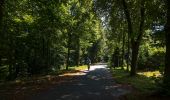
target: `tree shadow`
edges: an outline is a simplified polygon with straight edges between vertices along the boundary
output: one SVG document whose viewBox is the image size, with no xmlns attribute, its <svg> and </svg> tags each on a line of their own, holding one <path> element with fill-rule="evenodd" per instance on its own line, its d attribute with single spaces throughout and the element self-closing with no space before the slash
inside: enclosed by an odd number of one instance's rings
<svg viewBox="0 0 170 100">
<path fill-rule="evenodd" d="M 87 74 L 76 76 L 70 81 L 69 82 L 65 82 L 52 88 L 45 92 L 38 94 L 29 100 L 35 100 L 39 99 L 44 100 L 85 100 L 89 99 L 94 100 L 112 100 L 118 98 L 120 96 L 130 92 L 130 91 L 124 88 L 119 84 L 116 84 L 113 79 L 111 75 L 112 74 L 109 74 L 108 70 L 104 68 L 99 68 L 88 72 L 87 71 L 83 72 Z"/>
</svg>

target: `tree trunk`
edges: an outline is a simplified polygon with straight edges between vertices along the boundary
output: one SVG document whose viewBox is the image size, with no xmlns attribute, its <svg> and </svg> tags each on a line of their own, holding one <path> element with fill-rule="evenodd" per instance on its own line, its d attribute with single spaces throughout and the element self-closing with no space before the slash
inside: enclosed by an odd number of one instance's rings
<svg viewBox="0 0 170 100">
<path fill-rule="evenodd" d="M 131 70 L 130 75 L 132 76 L 136 75 L 136 69 L 138 57 L 139 45 L 139 43 L 135 42 L 132 44 L 132 55 L 131 66 Z"/>
<path fill-rule="evenodd" d="M 123 41 L 122 39 L 123 44 L 122 49 L 122 69 L 124 69 L 124 61 L 125 49 L 124 51 L 125 47 L 125 33 L 123 31 L 123 39 L 122 37 Z"/>
<path fill-rule="evenodd" d="M 132 23 L 131 20 L 132 20 L 130 16 L 130 13 L 127 6 L 127 2 L 124 0 L 122 0 L 123 6 L 127 21 L 128 25 L 128 35 L 130 36 L 132 48 L 132 54 L 131 67 L 131 71 L 130 75 L 132 76 L 136 74 L 137 61 L 139 48 L 140 44 L 143 34 L 144 26 L 144 22 L 145 8 L 144 9 L 145 0 L 141 0 L 140 13 L 140 24 L 138 33 L 139 33 L 136 40 L 133 38 L 135 37 L 130 35 L 133 33 Z"/>
<path fill-rule="evenodd" d="M 71 39 L 71 33 L 69 31 L 68 35 L 67 48 L 68 46 L 67 54 L 67 58 L 66 69 L 67 71 L 70 64 L 70 51 Z"/>
<path fill-rule="evenodd" d="M 77 59 L 76 64 L 78 68 L 80 61 L 80 39 L 78 35 L 77 49 L 77 57 L 76 61 Z"/>
<path fill-rule="evenodd" d="M 166 0 L 167 10 L 167 21 L 165 30 L 166 34 L 166 50 L 165 63 L 164 78 L 164 83 L 169 89 L 170 87 L 170 58 L 169 60 L 170 54 L 170 1 L 168 0 Z"/>
<path fill-rule="evenodd" d="M 3 13 L 3 8 L 5 0 L 0 0 L 0 27 L 2 23 Z"/>
<path fill-rule="evenodd" d="M 130 41 L 129 43 L 130 39 L 129 40 L 130 37 L 128 33 L 128 52 L 127 65 L 127 71 L 129 71 L 129 66 L 130 58 L 129 60 L 130 50 Z"/>
<path fill-rule="evenodd" d="M 129 70 L 129 62 L 130 48 L 130 44 L 131 34 L 133 33 L 133 29 L 131 19 L 130 13 L 127 6 L 127 2 L 124 0 L 122 0 L 122 2 L 125 14 L 128 25 L 128 54 L 127 67 L 128 72 Z"/>
<path fill-rule="evenodd" d="M 1 54 L 0 57 L 0 67 L 2 64 L 1 58 L 2 60 Z"/>
<path fill-rule="evenodd" d="M 140 23 L 139 30 L 139 34 L 136 40 L 132 39 L 131 41 L 132 45 L 132 56 L 131 67 L 131 71 L 130 75 L 132 76 L 136 75 L 136 71 L 138 58 L 138 55 L 140 43 L 142 39 L 144 27 L 144 22 L 145 8 L 144 9 L 145 0 L 142 0 L 141 2 L 140 15 L 141 13 L 140 18 Z"/>
<path fill-rule="evenodd" d="M 13 43 L 12 39 L 10 40 L 9 41 L 10 46 L 11 45 L 9 50 L 8 53 L 8 61 L 9 67 L 8 71 L 9 73 L 7 78 L 9 79 L 7 80 L 12 80 L 13 78 L 13 73 L 14 65 L 13 67 L 14 63 L 13 64 L 14 59 L 13 58 L 14 54 L 13 51 L 14 53 L 13 47 Z"/>
<path fill-rule="evenodd" d="M 3 13 L 3 9 L 4 1 L 6 0 L 0 0 L 0 30 L 2 30 L 1 27 L 2 29 L 1 25 L 2 27 L 2 23 Z M 1 65 L 1 54 L 0 56 L 0 67 Z M 1 33 L 2 35 L 2 31 L 0 31 L 0 36 L 2 36 Z M 1 44 L 0 43 L 0 45 L 1 45 Z"/>
<path fill-rule="evenodd" d="M 131 19 L 130 13 L 127 6 L 127 2 L 124 0 L 122 0 L 124 10 L 126 18 L 128 25 L 128 33 L 130 37 L 133 32 L 133 29 Z"/>
</svg>

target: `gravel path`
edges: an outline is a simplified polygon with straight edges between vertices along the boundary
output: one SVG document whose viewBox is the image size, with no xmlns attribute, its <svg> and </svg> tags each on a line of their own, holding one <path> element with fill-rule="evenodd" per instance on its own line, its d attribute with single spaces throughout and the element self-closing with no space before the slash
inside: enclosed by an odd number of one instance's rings
<svg viewBox="0 0 170 100">
<path fill-rule="evenodd" d="M 84 74 L 75 76 L 72 80 L 53 87 L 47 90 L 40 93 L 38 93 L 27 99 L 30 100 L 119 100 L 119 98 L 120 96 L 130 92 L 130 90 L 119 84 L 115 83 L 114 79 L 112 77 L 111 73 L 107 70 L 106 65 L 92 65 L 90 71 L 83 71 Z"/>
</svg>

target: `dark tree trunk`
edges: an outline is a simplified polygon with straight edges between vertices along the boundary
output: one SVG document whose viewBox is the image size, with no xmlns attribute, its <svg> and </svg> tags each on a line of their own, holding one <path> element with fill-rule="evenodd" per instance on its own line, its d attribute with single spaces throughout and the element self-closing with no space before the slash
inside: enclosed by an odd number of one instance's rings
<svg viewBox="0 0 170 100">
<path fill-rule="evenodd" d="M 125 33 L 123 31 L 123 39 L 122 37 L 123 41 L 122 39 L 123 44 L 122 49 L 122 63 L 121 61 L 122 65 L 122 69 L 125 69 L 123 68 L 124 66 L 124 61 L 125 49 Z"/>
<path fill-rule="evenodd" d="M 0 29 L 1 31 L 2 26 L 1 28 L 2 23 L 3 13 L 3 9 L 4 1 L 6 0 L 0 0 Z M 1 65 L 1 54 L 0 56 L 0 67 Z M 2 30 L 1 32 L 0 30 L 0 36 L 3 36 L 1 34 Z"/>
<path fill-rule="evenodd" d="M 127 6 L 127 2 L 124 0 L 122 0 L 122 2 L 124 10 L 126 17 L 126 18 L 128 25 L 128 54 L 127 65 L 127 69 L 129 72 L 129 64 L 130 60 L 129 62 L 130 50 L 130 43 L 131 39 L 130 41 L 131 35 L 133 32 L 132 24 L 131 19 L 130 13 Z"/>
<path fill-rule="evenodd" d="M 130 50 L 130 37 L 128 33 L 128 51 L 127 64 L 127 71 L 129 71 L 129 66 L 130 58 L 129 60 Z"/>
<path fill-rule="evenodd" d="M 80 39 L 78 35 L 77 48 L 77 56 L 76 61 L 77 59 L 76 64 L 78 68 L 80 61 Z"/>
<path fill-rule="evenodd" d="M 2 64 L 1 58 L 2 60 L 1 54 L 0 57 L 0 67 Z"/>
<path fill-rule="evenodd" d="M 51 40 L 47 39 L 47 43 L 46 46 L 47 44 L 46 50 L 47 48 L 46 53 L 46 61 L 47 59 L 45 67 L 46 71 L 47 75 L 48 74 L 50 67 L 51 58 L 50 55 L 50 45 L 49 47 L 50 43 L 50 41 Z M 46 67 L 46 65 L 47 65 L 47 66 Z"/>
<path fill-rule="evenodd" d="M 67 58 L 66 69 L 67 71 L 70 64 L 70 51 L 71 39 L 71 33 L 69 31 L 68 35 L 67 48 L 68 46 L 67 54 Z"/>
<path fill-rule="evenodd" d="M 119 65 L 120 60 L 119 62 L 120 55 L 118 46 L 115 50 L 114 55 L 114 68 L 117 67 L 119 67 L 120 63 Z"/>
<path fill-rule="evenodd" d="M 1 26 L 3 15 L 3 8 L 5 0 L 0 0 L 0 24 Z"/>
<path fill-rule="evenodd" d="M 130 75 L 132 76 L 136 75 L 136 69 L 138 57 L 139 45 L 139 43 L 135 42 L 132 44 L 132 57 L 131 66 L 131 70 Z"/>
<path fill-rule="evenodd" d="M 14 61 L 13 57 L 14 59 L 13 55 L 14 57 L 13 53 L 14 55 L 13 51 L 14 53 L 13 47 L 13 43 L 12 39 L 10 40 L 9 41 L 11 46 L 8 52 L 8 61 L 9 67 L 8 71 L 9 73 L 7 78 L 9 79 L 7 80 L 12 80 L 13 78 L 13 73 L 14 71 L 13 72 L 14 66 L 13 60 Z"/>
<path fill-rule="evenodd" d="M 125 0 L 121 0 L 123 1 L 123 6 L 126 17 L 126 18 L 128 25 L 128 34 L 130 37 L 133 32 L 132 24 L 131 19 L 130 13 L 127 6 L 127 2 Z"/>
<path fill-rule="evenodd" d="M 168 0 L 166 0 L 167 10 L 167 17 L 166 30 L 165 29 L 166 33 L 166 50 L 165 63 L 164 78 L 164 83 L 169 89 L 170 87 L 170 1 Z"/>
</svg>

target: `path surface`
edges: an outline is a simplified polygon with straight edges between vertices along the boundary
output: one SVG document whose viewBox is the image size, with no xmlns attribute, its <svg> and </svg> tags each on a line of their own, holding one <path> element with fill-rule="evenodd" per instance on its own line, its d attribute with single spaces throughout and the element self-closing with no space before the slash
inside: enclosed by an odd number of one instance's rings
<svg viewBox="0 0 170 100">
<path fill-rule="evenodd" d="M 107 70 L 106 65 L 94 65 L 93 67 L 92 65 L 90 71 L 84 71 L 82 75 L 77 75 L 72 81 L 66 82 L 60 85 L 55 86 L 47 90 L 40 93 L 38 93 L 27 99 L 30 100 L 119 100 L 119 96 L 123 95 L 130 92 L 130 90 L 125 88 L 119 84 L 115 83 L 115 82 L 111 75 L 109 71 Z"/>
</svg>

